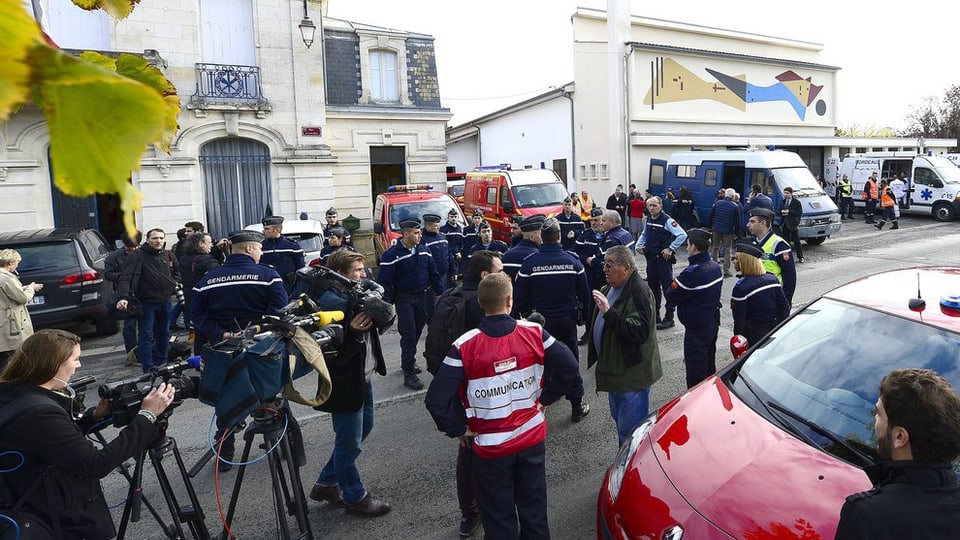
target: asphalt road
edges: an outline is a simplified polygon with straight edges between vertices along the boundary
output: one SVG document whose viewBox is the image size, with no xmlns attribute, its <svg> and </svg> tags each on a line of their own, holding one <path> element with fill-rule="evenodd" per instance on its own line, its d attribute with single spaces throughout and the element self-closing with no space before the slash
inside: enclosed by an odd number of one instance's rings
<svg viewBox="0 0 960 540">
<path fill-rule="evenodd" d="M 383 338 L 389 373 L 386 377 L 375 376 L 376 421 L 358 464 L 368 491 L 394 506 L 390 515 L 374 519 L 356 518 L 309 500 L 309 518 L 315 538 L 388 538 L 457 539 L 458 510 L 453 475 L 457 444 L 436 430 L 423 405 L 423 392 L 412 392 L 402 386 L 399 364 L 399 335 L 392 329 Z M 843 231 L 820 246 L 805 246 L 805 264 L 798 266 L 798 286 L 794 308 L 849 280 L 880 271 L 919 265 L 960 265 L 960 223 L 939 223 L 927 217 L 905 217 L 899 231 L 878 231 L 859 220 L 844 223 Z M 597 489 L 617 450 L 616 437 L 605 394 L 596 394 L 593 372 L 585 372 L 586 400 L 593 407 L 589 416 L 580 424 L 571 424 L 567 402 L 559 402 L 548 409 L 547 471 L 550 521 L 554 539 L 595 539 L 595 506 Z M 248 467 L 233 528 L 238 538 L 274 538 L 276 529 L 267 464 L 261 461 Z M 188 468 L 204 453 L 213 410 L 194 400 L 188 400 L 172 414 L 169 434 L 175 437 Z M 138 376 L 139 368 L 125 366 L 120 334 L 106 338 L 84 337 L 83 365 L 77 375 L 94 374 L 100 382 Z M 328 415 L 294 404 L 294 411 L 304 431 L 308 464 L 301 471 L 307 491 L 331 452 L 333 435 Z M 651 407 L 660 406 L 685 389 L 681 355 L 683 327 L 679 325 L 659 334 L 664 376 L 652 389 Z M 193 479 L 210 532 L 217 534 L 221 528 L 217 502 L 218 490 L 225 507 L 236 476 L 236 470 L 221 475 L 217 489 L 211 465 Z M 127 485 L 121 476 L 114 472 L 102 481 L 108 501 L 116 502 L 115 518 L 119 522 Z M 127 538 L 165 538 L 158 524 L 144 511 L 141 522 L 131 524 Z M 728 346 L 732 322 L 727 309 L 723 311 L 718 345 L 718 365 L 730 361 Z M 164 506 L 152 465 L 147 465 L 144 476 L 144 493 L 152 503 Z M 172 459 L 165 459 L 163 465 L 183 503 L 182 482 Z M 735 280 L 725 280 L 723 301 L 726 306 Z M 306 394 L 316 384 L 307 377 L 298 381 Z M 97 395 L 92 387 L 86 400 L 92 405 Z M 683 256 L 676 272 L 686 264 Z M 112 438 L 112 427 L 103 432 Z"/>
</svg>

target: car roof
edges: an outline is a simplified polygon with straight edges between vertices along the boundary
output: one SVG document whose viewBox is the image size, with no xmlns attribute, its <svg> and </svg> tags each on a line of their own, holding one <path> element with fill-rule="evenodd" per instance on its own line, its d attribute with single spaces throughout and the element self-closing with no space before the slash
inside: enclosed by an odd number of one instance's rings
<svg viewBox="0 0 960 540">
<path fill-rule="evenodd" d="M 382 197 L 392 204 L 414 201 L 435 199 L 450 198 L 448 193 L 441 191 L 412 190 L 408 191 L 387 192 L 379 194 L 378 197 Z"/>
<path fill-rule="evenodd" d="M 305 234 L 309 233 L 318 234 L 323 234 L 323 230 L 326 224 L 321 221 L 313 219 L 299 220 L 288 219 L 283 222 L 282 227 L 282 234 Z M 250 230 L 263 231 L 263 225 L 259 223 L 246 226 L 244 230 Z"/>
<path fill-rule="evenodd" d="M 82 230 L 77 228 L 49 228 L 47 229 L 36 229 L 17 231 L 0 232 L 0 244 L 10 245 L 15 244 L 34 244 L 44 242 L 61 242 L 65 240 L 71 240 L 77 237 Z"/>
<path fill-rule="evenodd" d="M 915 267 L 884 272 L 865 277 L 841 286 L 827 293 L 824 297 L 846 302 L 937 327 L 951 332 L 960 333 L 960 317 L 958 311 L 941 308 L 941 298 L 960 295 L 960 268 L 952 267 Z M 922 311 L 914 311 L 909 308 L 910 299 L 919 297 L 925 299 L 926 305 Z"/>
</svg>

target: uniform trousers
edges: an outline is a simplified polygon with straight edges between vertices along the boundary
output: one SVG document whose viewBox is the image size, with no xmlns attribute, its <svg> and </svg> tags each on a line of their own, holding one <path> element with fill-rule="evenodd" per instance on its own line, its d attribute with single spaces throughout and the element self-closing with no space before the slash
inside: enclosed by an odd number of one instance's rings
<svg viewBox="0 0 960 540">
<path fill-rule="evenodd" d="M 462 518 L 475 518 L 479 516 L 480 512 L 480 508 L 476 498 L 473 479 L 473 461 L 476 459 L 473 453 L 472 446 L 468 445 L 459 444 L 456 466 L 456 478 L 458 501 Z"/>
<path fill-rule="evenodd" d="M 416 355 L 418 343 L 429 315 L 432 315 L 435 304 L 435 297 L 431 290 L 414 293 L 400 293 L 396 295 L 395 302 L 397 317 L 397 325 L 400 336 L 401 356 L 401 368 L 405 374 L 411 374 L 416 364 Z"/>
<path fill-rule="evenodd" d="M 540 443 L 514 454 L 499 458 L 481 458 L 474 455 L 473 466 L 476 494 L 481 510 L 481 519 L 487 539 L 550 539 L 547 515 L 547 490 L 545 474 L 545 442 Z"/>
<path fill-rule="evenodd" d="M 577 331 L 577 327 L 575 318 L 572 314 L 568 315 L 545 316 L 545 323 L 544 327 L 550 335 L 565 345 L 570 349 L 579 364 L 579 351 Z M 572 389 L 565 397 L 573 403 L 577 403 L 581 402 L 584 394 L 584 388 L 582 382 Z"/>
<path fill-rule="evenodd" d="M 719 321 L 719 310 L 717 310 L 715 322 L 710 322 L 704 325 L 699 325 L 695 328 L 687 327 L 684 335 L 684 359 L 687 388 L 691 388 L 716 372 L 716 341 L 718 337 Z"/>
<path fill-rule="evenodd" d="M 659 312 L 662 301 L 663 291 L 668 290 L 673 279 L 671 262 L 663 258 L 659 251 L 655 254 L 645 254 L 647 266 L 647 282 L 654 295 L 658 321 L 660 317 Z"/>
</svg>

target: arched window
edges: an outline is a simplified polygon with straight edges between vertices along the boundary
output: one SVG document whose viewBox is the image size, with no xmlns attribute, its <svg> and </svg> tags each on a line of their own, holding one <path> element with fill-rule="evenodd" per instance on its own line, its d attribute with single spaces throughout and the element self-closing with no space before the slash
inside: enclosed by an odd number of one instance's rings
<svg viewBox="0 0 960 540">
<path fill-rule="evenodd" d="M 224 138 L 209 142 L 201 147 L 200 156 L 204 188 L 205 220 L 212 235 L 225 238 L 230 232 L 261 221 L 271 200 L 270 155 L 268 147 L 257 141 L 241 138 Z"/>
<path fill-rule="evenodd" d="M 385 102 L 399 102 L 399 87 L 397 53 L 387 50 L 371 50 L 370 55 L 370 72 L 371 100 Z"/>
</svg>

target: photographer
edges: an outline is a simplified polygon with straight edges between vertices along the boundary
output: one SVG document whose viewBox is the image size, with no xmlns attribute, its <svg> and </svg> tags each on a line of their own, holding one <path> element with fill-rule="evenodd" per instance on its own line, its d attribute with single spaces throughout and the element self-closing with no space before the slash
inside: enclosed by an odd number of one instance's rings
<svg viewBox="0 0 960 540">
<path fill-rule="evenodd" d="M 0 427 L 0 451 L 11 451 L 0 459 L 0 468 L 11 471 L 1 476 L 4 504 L 23 503 L 21 510 L 38 518 L 53 530 L 56 538 L 69 539 L 94 538 L 113 538 L 117 534 L 98 480 L 156 440 L 160 436 L 153 422 L 173 401 L 174 388 L 165 384 L 153 389 L 144 397 L 140 411 L 132 422 L 120 432 L 118 437 L 100 449 L 84 437 L 84 430 L 107 415 L 110 411 L 105 401 L 90 409 L 76 422 L 71 415 L 73 391 L 68 382 L 80 364 L 80 338 L 71 333 L 59 330 L 40 330 L 25 341 L 0 376 L 0 409 L 24 406 L 22 412 Z"/>
<path fill-rule="evenodd" d="M 313 500 L 326 501 L 336 507 L 346 506 L 346 513 L 366 517 L 382 516 L 390 511 L 390 505 L 372 497 L 365 489 L 356 466 L 356 460 L 362 450 L 362 443 L 373 428 L 374 401 L 370 374 L 375 370 L 382 375 L 387 374 L 376 331 L 374 322 L 370 315 L 361 309 L 359 293 L 356 286 L 365 278 L 363 254 L 348 250 L 340 250 L 331 254 L 325 266 L 333 272 L 322 275 L 312 289 L 312 296 L 322 310 L 342 310 L 350 324 L 345 325 L 344 342 L 336 356 L 326 358 L 333 383 L 332 395 L 318 409 L 330 412 L 335 438 L 333 453 L 320 473 L 310 495 Z M 366 362 L 368 341 L 373 342 L 373 362 Z"/>
</svg>

